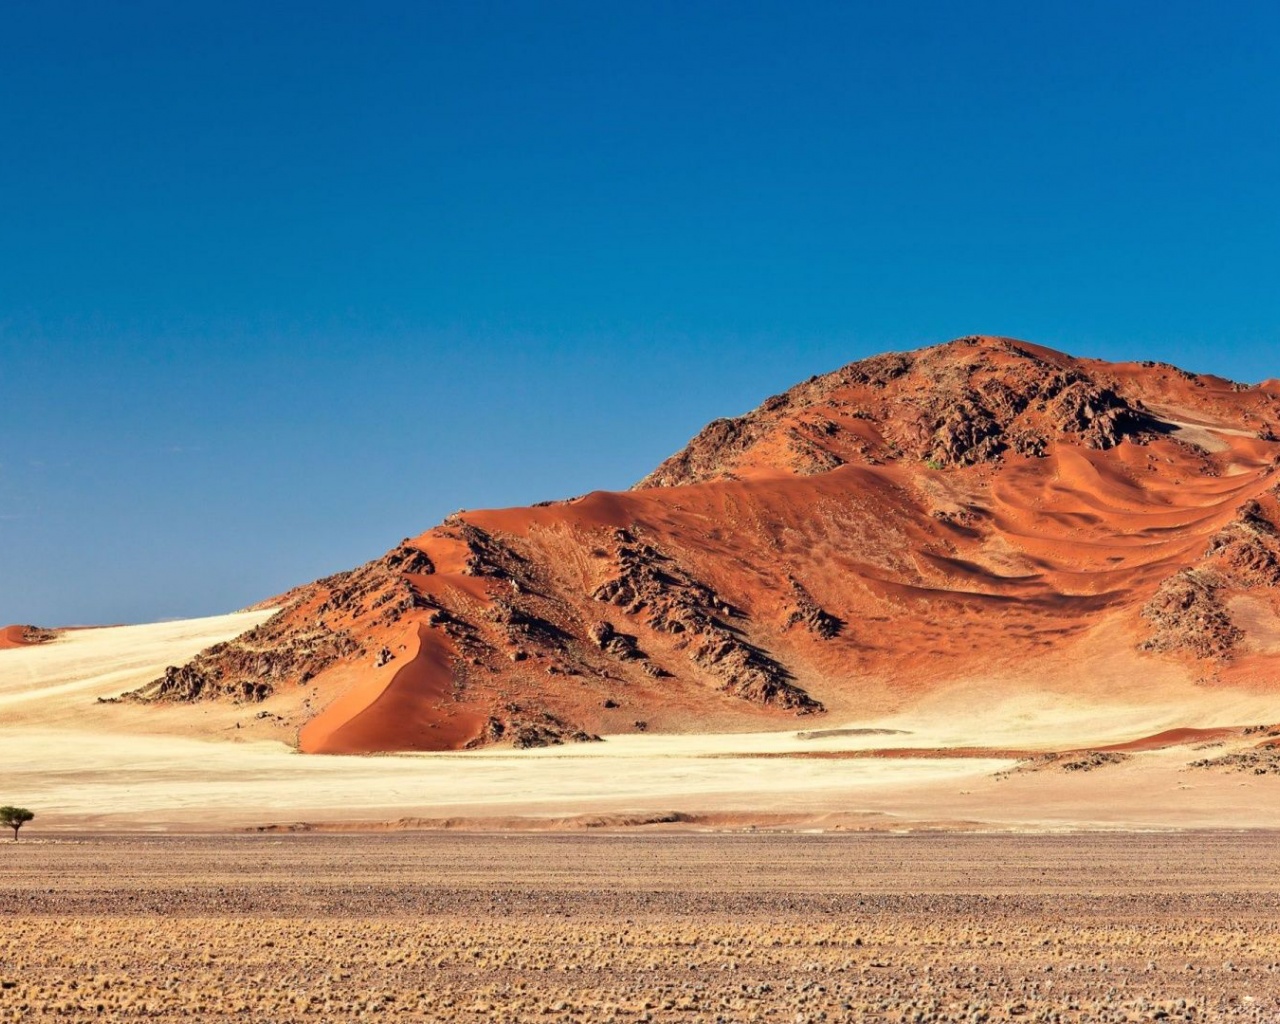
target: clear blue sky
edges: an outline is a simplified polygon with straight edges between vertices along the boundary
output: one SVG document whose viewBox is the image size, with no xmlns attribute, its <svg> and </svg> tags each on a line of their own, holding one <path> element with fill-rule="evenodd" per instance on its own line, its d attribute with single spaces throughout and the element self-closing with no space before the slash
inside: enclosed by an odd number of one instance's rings
<svg viewBox="0 0 1280 1024">
<path fill-rule="evenodd" d="M 0 622 L 108 623 L 221 612 L 372 557 L 458 508 L 509 505 L 631 484 L 712 417 L 740 413 L 797 380 L 866 355 L 978 332 L 1010 334 L 1090 356 L 1161 359 L 1250 381 L 1280 374 L 1280 14 L 1275 3 L 427 3 L 37 2 L 0 5 Z"/>
</svg>

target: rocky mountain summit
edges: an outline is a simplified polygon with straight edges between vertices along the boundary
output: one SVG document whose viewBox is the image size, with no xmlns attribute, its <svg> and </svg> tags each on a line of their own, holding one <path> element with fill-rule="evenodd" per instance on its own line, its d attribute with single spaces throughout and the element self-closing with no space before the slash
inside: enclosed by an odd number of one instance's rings
<svg viewBox="0 0 1280 1024">
<path fill-rule="evenodd" d="M 798 716 L 851 720 L 902 709 L 977 679 L 994 691 L 1144 688 L 1177 682 L 1249 687 L 1275 686 L 1280 657 L 1280 384 L 1246 386 L 1156 363 L 1107 364 L 1004 338 L 973 337 L 926 349 L 865 359 L 797 385 L 740 418 L 716 420 L 634 488 L 527 508 L 459 513 L 366 565 L 290 591 L 271 620 L 235 640 L 209 649 L 126 698 L 138 702 L 236 701 L 291 713 L 302 750 L 318 752 L 451 749 L 494 743 L 537 746 L 631 731 L 794 728 Z"/>
</svg>

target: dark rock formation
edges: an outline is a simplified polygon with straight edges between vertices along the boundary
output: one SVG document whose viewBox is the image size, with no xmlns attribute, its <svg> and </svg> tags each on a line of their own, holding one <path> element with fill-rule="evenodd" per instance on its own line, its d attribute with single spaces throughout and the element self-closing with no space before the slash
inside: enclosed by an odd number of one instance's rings
<svg viewBox="0 0 1280 1024">
<path fill-rule="evenodd" d="M 1037 458 L 1056 440 L 1104 451 L 1126 441 L 1144 442 L 1162 431 L 1162 425 L 1105 374 L 1094 374 L 1050 352 L 1003 339 L 973 337 L 914 353 L 877 356 L 812 379 L 768 400 L 746 415 L 712 422 L 680 452 L 665 461 L 636 487 L 667 487 L 733 476 L 757 451 L 776 451 L 776 437 L 784 438 L 788 470 L 800 476 L 826 472 L 854 461 L 872 465 L 906 458 L 942 468 L 997 462 L 1009 452 Z M 826 406 L 821 415 L 806 412 L 820 401 Z M 866 429 L 851 429 L 856 420 L 866 424 Z"/>
<path fill-rule="evenodd" d="M 283 685 L 303 685 L 321 671 L 342 658 L 361 651 L 361 645 L 347 632 L 331 630 L 321 622 L 306 630 L 282 628 L 282 616 L 278 615 L 232 641 L 214 645 L 183 666 L 170 666 L 163 677 L 125 695 L 123 699 L 142 702 L 163 701 L 185 702 L 229 697 L 237 701 L 261 701 Z"/>
<path fill-rule="evenodd" d="M 1257 586 L 1274 587 L 1280 585 L 1280 531 L 1266 515 L 1260 502 L 1250 501 L 1241 508 L 1236 520 L 1226 526 L 1211 538 L 1204 558 L 1216 560 L 1223 572 L 1233 584 L 1244 587 Z"/>
<path fill-rule="evenodd" d="M 1142 649 L 1155 652 L 1186 651 L 1200 658 L 1227 658 L 1243 637 L 1243 633 L 1232 621 L 1220 597 L 1222 579 L 1215 574 L 1204 570 L 1188 569 L 1179 572 L 1162 583 L 1156 594 L 1142 610 L 1142 616 L 1152 624 L 1151 636 L 1141 645 Z"/>
<path fill-rule="evenodd" d="M 593 643 L 602 650 L 624 661 L 645 659 L 646 655 L 639 649 L 637 639 L 634 635 L 619 633 L 608 621 L 600 621 L 590 628 L 589 635 Z"/>
<path fill-rule="evenodd" d="M 732 606 L 720 599 L 712 589 L 675 564 L 673 560 L 648 544 L 638 543 L 627 531 L 618 531 L 617 575 L 595 589 L 593 598 L 621 607 L 628 615 L 644 614 L 647 624 L 658 631 L 680 636 L 690 661 L 720 681 L 720 689 L 750 701 L 805 713 L 822 710 L 822 705 L 793 683 L 787 670 L 764 651 L 746 642 L 721 616 L 733 614 Z"/>
<path fill-rule="evenodd" d="M 1280 775 L 1280 748 L 1268 745 L 1258 749 L 1225 755 L 1214 758 L 1197 760 L 1189 763 L 1188 767 L 1199 769 L 1213 769 L 1257 775 Z"/>
<path fill-rule="evenodd" d="M 553 623 L 505 598 L 497 598 L 488 609 L 489 619 L 501 629 L 508 643 L 515 644 L 533 643 L 541 646 L 561 650 L 569 638 L 567 634 Z"/>
<path fill-rule="evenodd" d="M 21 642 L 25 645 L 36 645 L 46 643 L 56 639 L 58 635 L 57 631 L 31 625 L 24 625 L 21 630 Z"/>
<path fill-rule="evenodd" d="M 501 714 L 489 718 L 483 734 L 467 746 L 473 748 L 508 739 L 517 750 L 560 745 L 569 742 L 600 742 L 600 736 L 587 733 L 549 712 L 529 709 L 515 703 L 506 705 Z"/>
<path fill-rule="evenodd" d="M 821 608 L 813 599 L 807 590 L 798 580 L 791 578 L 790 582 L 794 597 L 794 606 L 783 625 L 787 630 L 801 625 L 815 635 L 823 639 L 831 639 L 839 634 L 844 625 L 844 621 Z"/>
</svg>

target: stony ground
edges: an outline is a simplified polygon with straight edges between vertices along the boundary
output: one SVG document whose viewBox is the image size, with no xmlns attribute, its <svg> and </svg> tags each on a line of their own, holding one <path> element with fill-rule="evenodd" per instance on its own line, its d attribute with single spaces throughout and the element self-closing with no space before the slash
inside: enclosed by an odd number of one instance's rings
<svg viewBox="0 0 1280 1024">
<path fill-rule="evenodd" d="M 78 1019 L 335 1020 L 379 1017 L 427 1021 L 961 1021 L 1280 1020 L 1280 836 L 1263 833 L 996 835 L 459 834 L 38 837 L 0 847 L 0 1020 Z"/>
</svg>

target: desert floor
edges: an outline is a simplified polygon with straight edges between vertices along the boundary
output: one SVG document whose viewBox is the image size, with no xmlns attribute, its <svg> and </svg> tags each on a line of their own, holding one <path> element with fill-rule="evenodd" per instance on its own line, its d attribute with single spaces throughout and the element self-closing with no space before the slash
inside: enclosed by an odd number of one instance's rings
<svg viewBox="0 0 1280 1024">
<path fill-rule="evenodd" d="M 1268 833 L 1005 835 L 937 834 L 663 834 L 631 831 L 624 834 L 426 833 L 327 835 L 61 835 L 0 846 L 5 912 L 0 921 L 0 1020 L 71 1019 L 331 1020 L 385 1018 L 428 1021 L 968 1021 L 1275 1020 L 1280 1018 L 1280 840 Z"/>
<path fill-rule="evenodd" d="M 0 652 L 0 799 L 37 810 L 32 834 L 69 829 L 228 829 L 302 822 L 564 828 L 676 818 L 688 827 L 809 826 L 834 829 L 928 827 L 1040 830 L 1083 828 L 1280 828 L 1280 772 L 1191 768 L 1188 763 L 1258 746 L 1259 736 L 1189 734 L 1173 744 L 1134 750 L 1119 762 L 1071 772 L 1054 763 L 1034 772 L 1018 759 L 1029 754 L 1124 744 L 1170 729 L 1236 727 L 1280 719 L 1269 698 L 1207 688 L 1169 700 L 1124 704 L 1043 693 L 1033 700 L 964 689 L 892 718 L 849 723 L 800 718 L 783 731 L 734 735 L 630 735 L 542 750 L 353 757 L 300 755 L 289 746 L 297 726 L 243 705 L 157 707 L 97 702 L 141 684 L 214 642 L 235 635 L 271 613 L 251 612 L 182 622 L 69 631 L 49 644 Z"/>
</svg>

